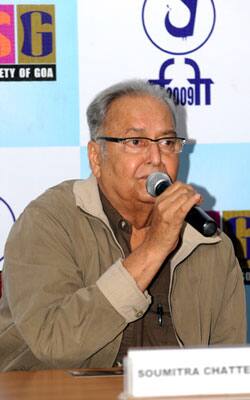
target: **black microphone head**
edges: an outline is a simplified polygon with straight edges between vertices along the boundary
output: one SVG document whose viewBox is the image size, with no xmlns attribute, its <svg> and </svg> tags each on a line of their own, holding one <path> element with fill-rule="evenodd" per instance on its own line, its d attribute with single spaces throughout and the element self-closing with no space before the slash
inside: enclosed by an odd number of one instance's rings
<svg viewBox="0 0 250 400">
<path fill-rule="evenodd" d="M 155 197 L 159 195 L 172 183 L 170 178 L 167 174 L 160 172 L 155 172 L 148 176 L 146 183 L 146 187 L 147 191 L 151 196 Z"/>
</svg>

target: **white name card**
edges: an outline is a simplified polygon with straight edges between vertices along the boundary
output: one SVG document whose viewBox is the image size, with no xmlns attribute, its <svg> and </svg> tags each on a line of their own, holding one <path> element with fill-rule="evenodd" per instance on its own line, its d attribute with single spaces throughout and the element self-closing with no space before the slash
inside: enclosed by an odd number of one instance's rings
<svg viewBox="0 0 250 400">
<path fill-rule="evenodd" d="M 137 397 L 152 397 L 200 395 L 239 394 L 243 394 L 250 393 L 250 347 L 227 347 L 213 348 L 174 349 L 132 349 L 128 351 L 128 356 L 125 363 L 126 369 L 124 387 L 126 396 Z"/>
</svg>

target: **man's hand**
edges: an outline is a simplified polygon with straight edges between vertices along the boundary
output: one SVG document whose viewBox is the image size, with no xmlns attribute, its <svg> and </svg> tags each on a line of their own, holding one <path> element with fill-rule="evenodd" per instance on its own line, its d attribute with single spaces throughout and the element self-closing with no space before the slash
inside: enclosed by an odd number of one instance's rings
<svg viewBox="0 0 250 400">
<path fill-rule="evenodd" d="M 124 261 L 123 265 L 133 277 L 137 283 L 138 287 L 143 291 L 146 289 L 166 258 L 176 247 L 178 243 L 181 229 L 185 218 L 190 209 L 194 206 L 201 203 L 201 195 L 196 192 L 191 186 L 180 182 L 175 182 L 156 199 L 149 222 L 149 226 L 142 242 Z"/>
<path fill-rule="evenodd" d="M 163 254 L 162 255 L 164 260 L 168 254 L 174 250 L 178 242 L 181 229 L 185 218 L 187 214 L 193 206 L 199 204 L 201 201 L 201 195 L 199 194 L 189 185 L 184 184 L 180 182 L 175 182 L 156 199 L 150 222 L 150 228 L 145 239 L 147 245 L 155 249 L 153 250 Z"/>
</svg>

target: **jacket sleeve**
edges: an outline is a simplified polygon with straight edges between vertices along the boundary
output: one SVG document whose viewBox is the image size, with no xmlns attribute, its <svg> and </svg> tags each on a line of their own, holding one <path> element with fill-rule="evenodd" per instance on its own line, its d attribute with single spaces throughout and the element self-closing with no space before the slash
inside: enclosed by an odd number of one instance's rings
<svg viewBox="0 0 250 400">
<path fill-rule="evenodd" d="M 223 241 L 225 246 L 224 256 L 220 258 L 223 260 L 224 268 L 218 268 L 217 283 L 220 282 L 220 288 L 217 292 L 222 291 L 222 300 L 220 308 L 218 310 L 217 315 L 211 335 L 211 344 L 220 345 L 220 344 L 233 345 L 237 345 L 246 343 L 246 315 L 245 292 L 242 271 L 236 258 L 232 244 L 229 238 L 224 233 L 223 237 L 224 237 Z M 216 294 L 213 300 L 216 301 Z M 218 262 L 218 266 L 220 266 L 221 262 Z"/>
<path fill-rule="evenodd" d="M 119 259 L 90 285 L 85 287 L 83 269 L 75 261 L 72 243 L 67 231 L 60 221 L 43 209 L 30 205 L 13 227 L 6 244 L 5 259 L 5 290 L 14 322 L 24 340 L 38 359 L 53 367 L 60 368 L 81 366 L 83 362 L 111 342 L 122 332 L 128 323 L 139 318 L 146 310 L 151 302 L 147 293 L 143 294 L 137 287 L 134 281 L 123 267 Z M 88 259 L 84 268 L 88 272 Z"/>
</svg>

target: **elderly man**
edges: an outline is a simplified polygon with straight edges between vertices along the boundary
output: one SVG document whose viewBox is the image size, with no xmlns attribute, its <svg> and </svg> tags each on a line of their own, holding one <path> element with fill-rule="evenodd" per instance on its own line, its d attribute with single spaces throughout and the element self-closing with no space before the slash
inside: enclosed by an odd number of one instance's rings
<svg viewBox="0 0 250 400">
<path fill-rule="evenodd" d="M 89 160 L 93 174 L 89 179 L 65 182 L 48 190 L 28 206 L 12 229 L 6 244 L 4 272 L 4 291 L 0 313 L 0 370 L 82 367 L 109 367 L 121 363 L 128 348 L 134 346 L 179 346 L 239 344 L 245 341 L 245 314 L 244 291 L 241 272 L 230 241 L 223 233 L 219 232 L 212 237 L 205 237 L 184 221 L 189 210 L 201 201 L 200 195 L 189 185 L 176 181 L 179 161 L 184 139 L 176 136 L 174 107 L 165 90 L 138 80 L 117 84 L 100 93 L 89 106 L 87 114 L 91 137 L 88 147 Z M 167 173 L 174 183 L 157 197 L 152 197 L 146 190 L 147 177 L 157 171 Z"/>
</svg>

